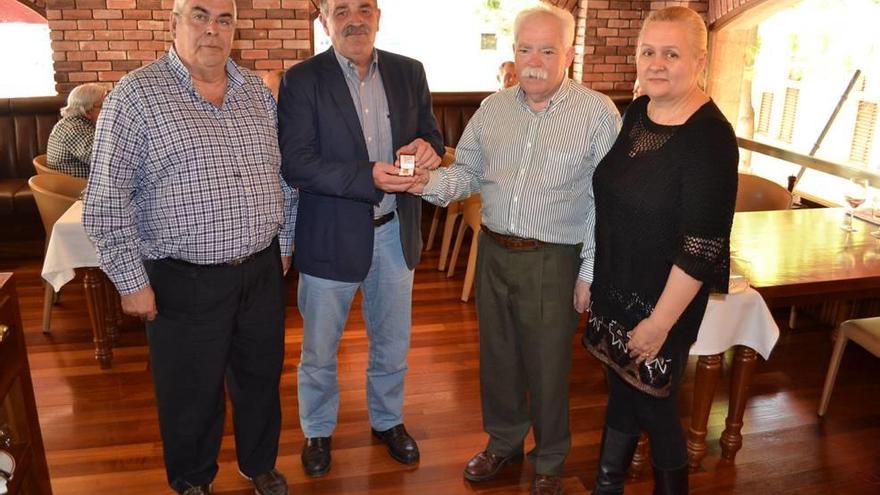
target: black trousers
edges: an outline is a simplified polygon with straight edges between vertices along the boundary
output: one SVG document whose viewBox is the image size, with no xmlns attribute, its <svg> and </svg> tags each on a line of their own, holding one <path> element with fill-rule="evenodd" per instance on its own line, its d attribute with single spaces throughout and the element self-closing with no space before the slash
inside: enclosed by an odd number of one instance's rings
<svg viewBox="0 0 880 495">
<path fill-rule="evenodd" d="M 654 397 L 640 391 L 626 382 L 614 371 L 606 368 L 609 397 L 606 413 L 606 426 L 623 433 L 638 436 L 643 430 L 648 434 L 653 465 L 659 469 L 672 470 L 680 468 L 686 464 L 688 460 L 684 433 L 679 416 L 678 400 L 684 365 L 679 376 L 673 377 L 674 382 L 670 396 L 663 398 Z M 687 355 L 683 354 L 681 358 L 686 364 Z"/>
<path fill-rule="evenodd" d="M 279 386 L 284 354 L 284 290 L 278 243 L 274 241 L 267 249 L 240 265 L 203 267 L 169 259 L 145 262 L 147 272 L 156 296 L 158 317 L 146 324 L 167 476 L 172 488 L 180 492 L 191 486 L 210 483 L 218 471 L 217 458 L 224 429 L 225 409 L 224 381 L 231 399 L 237 458 L 240 471 L 250 477 L 273 469 L 276 461 L 281 423 Z"/>
<path fill-rule="evenodd" d="M 532 249 L 509 249 L 502 246 L 484 233 L 480 233 L 476 277 L 476 299 L 480 338 L 480 371 L 481 397 L 484 429 L 489 434 L 488 451 L 505 456 L 522 452 L 524 439 L 530 427 L 534 430 L 535 448 L 528 454 L 537 474 L 560 475 L 571 444 L 569 425 L 569 375 L 571 364 L 572 343 L 579 317 L 573 306 L 573 293 L 580 263 L 580 245 L 550 245 Z"/>
</svg>

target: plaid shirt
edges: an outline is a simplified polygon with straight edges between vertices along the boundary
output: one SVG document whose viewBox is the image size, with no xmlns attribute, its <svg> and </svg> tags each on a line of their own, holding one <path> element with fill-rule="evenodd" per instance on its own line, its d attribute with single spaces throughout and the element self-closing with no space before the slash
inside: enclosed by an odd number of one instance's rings
<svg viewBox="0 0 880 495">
<path fill-rule="evenodd" d="M 228 86 L 222 107 L 217 108 L 199 95 L 192 83 L 190 74 L 172 47 L 166 56 L 124 77 L 107 98 L 97 124 L 90 179 L 86 193 L 83 220 L 86 230 L 96 246 L 101 267 L 122 294 L 129 294 L 149 285 L 142 259 L 174 258 L 198 264 L 217 264 L 236 260 L 266 248 L 277 234 L 284 256 L 292 253 L 297 194 L 281 178 L 275 101 L 258 77 L 227 60 Z"/>
<path fill-rule="evenodd" d="M 51 168 L 66 174 L 85 178 L 89 177 L 89 167 L 95 131 L 95 123 L 83 116 L 69 116 L 61 118 L 54 126 L 49 137 L 47 147 L 47 165 Z"/>
</svg>

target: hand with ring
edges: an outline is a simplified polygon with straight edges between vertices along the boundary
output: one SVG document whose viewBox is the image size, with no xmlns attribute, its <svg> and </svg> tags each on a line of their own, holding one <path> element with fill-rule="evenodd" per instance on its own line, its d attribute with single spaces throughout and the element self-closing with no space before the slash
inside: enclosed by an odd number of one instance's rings
<svg viewBox="0 0 880 495">
<path fill-rule="evenodd" d="M 629 332 L 630 339 L 627 345 L 630 352 L 630 356 L 636 359 L 636 363 L 639 364 L 654 359 L 662 347 L 668 334 L 668 330 L 664 329 L 653 322 L 649 317 L 641 321 L 633 330 Z"/>
</svg>

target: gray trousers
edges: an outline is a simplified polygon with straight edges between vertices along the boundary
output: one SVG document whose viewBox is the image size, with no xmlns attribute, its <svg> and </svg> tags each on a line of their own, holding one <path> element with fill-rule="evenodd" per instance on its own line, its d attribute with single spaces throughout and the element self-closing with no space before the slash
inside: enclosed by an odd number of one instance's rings
<svg viewBox="0 0 880 495">
<path fill-rule="evenodd" d="M 560 475 L 571 444 L 569 425 L 569 377 L 573 339 L 580 316 L 573 308 L 573 293 L 580 263 L 580 245 L 548 245 L 532 249 L 507 249 L 481 231 L 478 246 L 476 281 L 476 302 L 480 332 L 480 372 L 483 425 L 489 436 L 488 450 L 497 455 L 507 456 L 521 451 L 529 427 L 533 426 L 536 445 L 529 455 L 537 474 Z"/>
</svg>

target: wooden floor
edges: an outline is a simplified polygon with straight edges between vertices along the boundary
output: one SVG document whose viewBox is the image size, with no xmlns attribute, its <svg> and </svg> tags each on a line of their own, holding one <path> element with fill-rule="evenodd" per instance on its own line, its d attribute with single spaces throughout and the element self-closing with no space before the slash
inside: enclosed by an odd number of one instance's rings
<svg viewBox="0 0 880 495">
<path fill-rule="evenodd" d="M 405 416 L 407 428 L 419 442 L 423 460 L 416 468 L 396 464 L 370 436 L 364 394 L 367 343 L 359 308 L 354 311 L 339 353 L 341 400 L 339 425 L 333 438 L 333 470 L 321 480 L 304 476 L 299 461 L 302 436 L 298 423 L 295 377 L 301 339 L 301 320 L 296 310 L 293 283 L 287 315 L 286 360 L 282 383 L 283 429 L 278 467 L 288 476 L 293 494 L 525 494 L 533 472 L 527 464 L 509 471 L 501 480 L 480 485 L 466 483 L 460 474 L 467 459 L 484 446 L 478 391 L 478 351 L 474 304 L 458 301 L 464 268 L 451 279 L 436 270 L 436 248 L 424 257 L 415 277 L 412 347 L 406 384 Z M 795 332 L 786 329 L 770 361 L 760 364 L 745 417 L 744 446 L 734 465 L 721 461 L 718 438 L 724 427 L 727 402 L 723 391 L 716 397 L 709 424 L 709 451 L 702 470 L 690 476 L 692 494 L 879 494 L 880 485 L 880 361 L 853 344 L 847 350 L 827 418 L 820 421 L 815 412 L 830 352 L 829 329 L 807 322 Z M 67 285 L 55 310 L 51 336 L 40 333 L 42 290 L 39 277 L 40 259 L 19 257 L 0 261 L 0 270 L 16 273 L 41 423 L 55 495 L 144 494 L 171 493 L 166 484 L 144 336 L 136 330 L 122 334 L 112 370 L 101 371 L 94 360 L 83 290 L 78 282 Z M 573 445 L 564 474 L 566 494 L 586 494 L 593 485 L 606 397 L 601 367 L 575 342 L 571 390 L 571 422 Z M 237 473 L 229 424 L 214 488 L 220 494 L 250 494 L 249 485 Z M 627 494 L 651 494 L 650 473 L 628 485 Z M 693 376 L 693 363 L 683 388 L 682 411 L 689 411 Z"/>
</svg>

